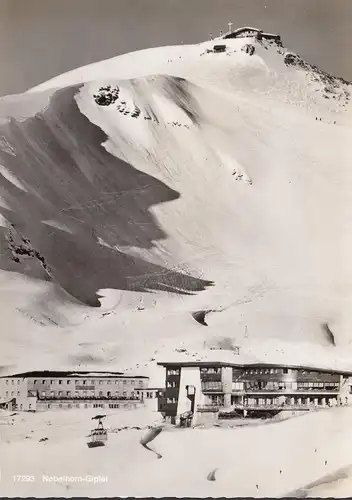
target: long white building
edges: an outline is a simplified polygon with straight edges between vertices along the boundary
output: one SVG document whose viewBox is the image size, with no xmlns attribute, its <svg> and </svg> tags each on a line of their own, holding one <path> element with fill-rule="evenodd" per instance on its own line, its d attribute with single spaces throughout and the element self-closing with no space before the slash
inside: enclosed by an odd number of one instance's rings
<svg viewBox="0 0 352 500">
<path fill-rule="evenodd" d="M 26 411 L 35 411 L 55 409 L 86 408 L 116 408 L 141 401 L 142 390 L 148 387 L 149 377 L 125 375 L 121 372 L 56 371 L 33 371 L 0 377 L 0 407 Z"/>
</svg>

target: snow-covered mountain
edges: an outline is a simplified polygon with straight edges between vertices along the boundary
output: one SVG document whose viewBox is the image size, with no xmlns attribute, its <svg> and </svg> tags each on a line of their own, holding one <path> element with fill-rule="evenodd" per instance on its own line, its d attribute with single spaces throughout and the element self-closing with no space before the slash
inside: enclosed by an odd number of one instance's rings
<svg viewBox="0 0 352 500">
<path fill-rule="evenodd" d="M 174 356 L 173 348 L 192 356 L 233 356 L 233 345 L 241 345 L 241 354 L 254 359 L 312 363 L 338 365 L 349 357 L 352 283 L 351 238 L 348 229 L 352 214 L 350 153 L 351 113 L 349 84 L 312 66 L 277 42 L 244 36 L 211 41 L 191 46 L 162 47 L 131 53 L 66 73 L 23 94 L 1 99 L 0 163 L 2 306 L 9 326 L 1 339 L 5 348 L 0 364 L 24 366 L 23 349 L 29 366 L 68 365 L 150 367 L 150 359 Z M 202 309 L 208 327 L 199 324 L 191 314 Z M 225 44 L 224 52 L 213 51 L 215 44 Z M 206 349 L 222 346 L 221 353 Z"/>
</svg>

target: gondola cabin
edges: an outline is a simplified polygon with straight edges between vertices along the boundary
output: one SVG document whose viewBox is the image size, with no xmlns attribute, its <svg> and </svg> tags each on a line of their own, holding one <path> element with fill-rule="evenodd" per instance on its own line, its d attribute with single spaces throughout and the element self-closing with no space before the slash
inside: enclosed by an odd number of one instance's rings
<svg viewBox="0 0 352 500">
<path fill-rule="evenodd" d="M 98 416 L 92 417 L 92 420 L 97 420 L 98 422 L 97 427 L 91 431 L 90 435 L 88 436 L 89 440 L 88 439 L 87 446 L 90 448 L 100 447 L 105 445 L 107 441 L 107 431 L 104 427 L 103 424 L 102 419 L 106 417 L 106 415 L 96 415 Z"/>
</svg>

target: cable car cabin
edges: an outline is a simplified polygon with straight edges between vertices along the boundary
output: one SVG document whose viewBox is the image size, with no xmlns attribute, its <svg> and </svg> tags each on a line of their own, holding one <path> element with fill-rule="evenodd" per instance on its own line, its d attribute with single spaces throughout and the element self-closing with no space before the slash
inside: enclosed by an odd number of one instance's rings
<svg viewBox="0 0 352 500">
<path fill-rule="evenodd" d="M 98 415 L 94 417 L 92 417 L 92 420 L 98 420 L 98 423 L 96 428 L 92 430 L 89 436 L 88 435 L 89 439 L 86 445 L 90 448 L 104 446 L 107 441 L 107 431 L 104 427 L 102 421 L 102 420 L 107 415 Z"/>
</svg>

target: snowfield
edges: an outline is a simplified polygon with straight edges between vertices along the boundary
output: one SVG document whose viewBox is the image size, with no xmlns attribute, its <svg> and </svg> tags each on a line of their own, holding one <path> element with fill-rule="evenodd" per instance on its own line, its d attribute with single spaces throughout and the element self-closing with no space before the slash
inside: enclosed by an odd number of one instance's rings
<svg viewBox="0 0 352 500">
<path fill-rule="evenodd" d="M 90 412 L 74 411 L 50 412 L 1 417 L 2 453 L 0 459 L 2 473 L 1 494 L 7 496 L 122 496 L 150 496 L 161 497 L 171 495 L 181 497 L 233 496 L 250 497 L 301 495 L 316 496 L 343 496 L 351 486 L 351 470 L 352 452 L 349 443 L 352 437 L 351 424 L 352 408 L 336 408 L 309 413 L 283 421 L 262 422 L 244 427 L 222 427 L 187 429 L 166 427 L 149 446 L 163 456 L 159 461 L 154 453 L 143 448 L 139 441 L 147 433 L 147 427 L 156 421 L 155 413 L 149 408 L 134 410 L 111 410 L 107 417 L 108 444 L 103 448 L 88 449 L 85 441 L 91 427 Z M 26 482 L 16 481 L 13 476 L 22 474 L 35 477 L 34 481 Z M 208 481 L 206 476 L 215 469 L 215 481 Z M 15 425 L 8 425 L 13 418 Z M 40 442 L 45 436 L 48 440 Z"/>
<path fill-rule="evenodd" d="M 211 47 L 220 40 L 189 46 L 165 47 L 135 52 L 71 71 L 24 93 L 0 99 L 0 307 L 2 322 L 0 360 L 1 374 L 34 369 L 116 370 L 151 377 L 151 387 L 164 384 L 164 373 L 155 363 L 177 359 L 207 359 L 302 364 L 351 370 L 352 235 L 348 229 L 352 218 L 351 124 L 350 84 L 316 69 L 273 42 L 242 38 L 226 40 L 226 52 L 215 54 Z M 88 451 L 84 437 L 90 426 L 88 413 L 18 415 L 13 426 L 1 425 L 2 495 L 37 496 L 107 495 L 178 496 L 283 496 L 304 488 L 304 495 L 346 492 L 350 474 L 350 408 L 336 408 L 273 424 L 239 429 L 164 430 L 153 443 L 164 458 L 159 460 L 139 444 L 141 431 L 131 430 L 109 435 L 109 447 Z M 17 474 L 83 474 L 108 475 L 108 483 L 63 485 L 50 483 L 14 484 L 11 476 Z M 138 410 L 111 416 L 111 425 L 140 418 L 147 426 L 157 415 Z M 207 326 L 199 325 L 191 313 L 205 309 Z M 216 481 L 208 482 L 206 476 L 217 467 Z M 42 429 L 49 441 L 37 442 Z M 29 428 L 34 431 L 34 439 L 24 439 Z M 49 432 L 45 420 L 55 421 Z M 64 433 L 58 429 L 68 419 Z"/>
</svg>

